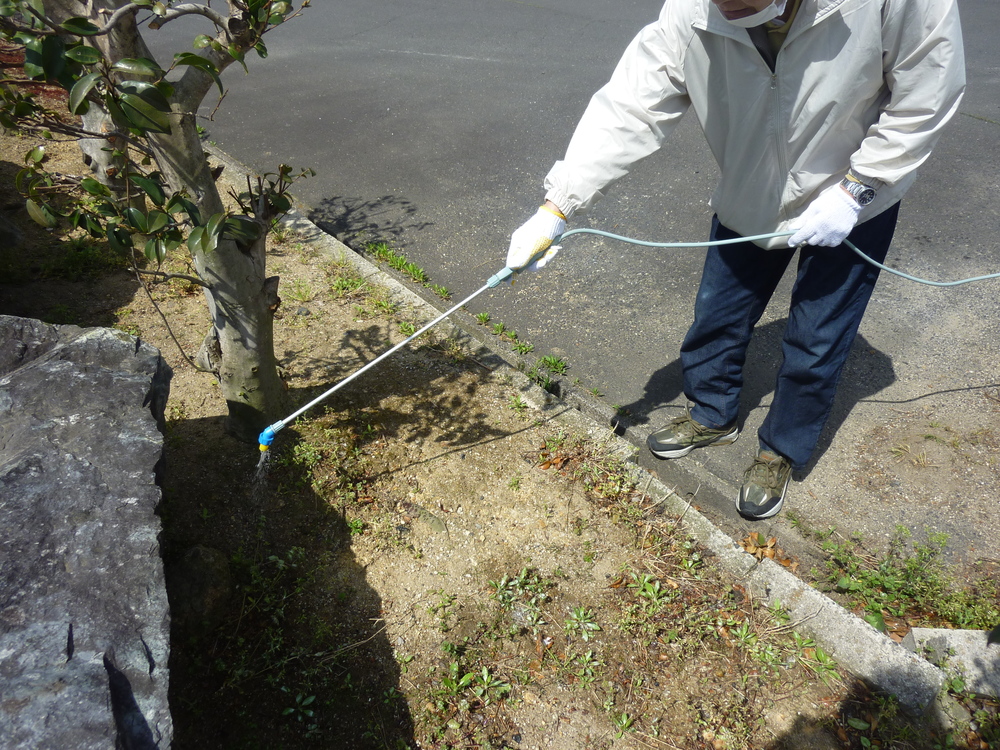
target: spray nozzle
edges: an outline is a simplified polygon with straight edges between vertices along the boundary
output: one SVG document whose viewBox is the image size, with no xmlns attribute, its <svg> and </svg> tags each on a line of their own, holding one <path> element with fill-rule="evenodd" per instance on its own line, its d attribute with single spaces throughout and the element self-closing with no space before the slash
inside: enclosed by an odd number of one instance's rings
<svg viewBox="0 0 1000 750">
<path fill-rule="evenodd" d="M 266 428 L 260 435 L 258 440 L 259 444 L 259 450 L 263 452 L 267 451 L 273 442 L 277 431 L 281 429 L 284 425 L 280 421 Z"/>
</svg>

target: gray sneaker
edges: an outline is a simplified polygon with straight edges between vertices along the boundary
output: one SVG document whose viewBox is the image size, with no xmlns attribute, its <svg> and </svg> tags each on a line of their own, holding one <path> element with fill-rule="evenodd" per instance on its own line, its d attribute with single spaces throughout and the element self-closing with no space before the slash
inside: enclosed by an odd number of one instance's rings
<svg viewBox="0 0 1000 750">
<path fill-rule="evenodd" d="M 647 447 L 656 457 L 668 459 L 685 456 L 696 448 L 727 445 L 736 441 L 739 435 L 739 429 L 735 422 L 720 429 L 711 428 L 696 422 L 687 411 L 685 414 L 672 420 L 668 425 L 652 433 L 647 439 Z"/>
<path fill-rule="evenodd" d="M 742 516 L 751 520 L 759 520 L 772 517 L 780 511 L 785 493 L 791 477 L 791 465 L 785 458 L 766 451 L 760 451 L 753 464 L 745 471 L 744 480 L 737 502 L 737 509 Z"/>
</svg>

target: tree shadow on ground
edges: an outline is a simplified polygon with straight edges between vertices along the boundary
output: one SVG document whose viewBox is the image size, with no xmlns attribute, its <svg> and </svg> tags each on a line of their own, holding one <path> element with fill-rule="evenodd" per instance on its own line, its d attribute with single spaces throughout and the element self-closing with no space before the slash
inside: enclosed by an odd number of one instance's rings
<svg viewBox="0 0 1000 750">
<path fill-rule="evenodd" d="M 387 195 L 369 199 L 357 197 L 335 196 L 323 199 L 309 214 L 309 219 L 323 230 L 346 244 L 360 237 L 366 237 L 383 240 L 392 240 L 401 245 L 405 232 L 427 228 L 431 224 L 417 217 L 418 210 L 410 201 L 393 195 Z"/>
<path fill-rule="evenodd" d="M 164 527 L 162 547 L 172 618 L 170 673 L 170 700 L 174 723 L 174 749 L 284 747 L 413 748 L 413 721 L 400 689 L 400 669 L 381 620 L 381 599 L 351 550 L 351 529 L 341 510 L 315 492 L 306 461 L 297 461 L 298 453 L 286 450 L 258 471 L 258 451 L 225 435 L 222 417 L 168 423 L 161 513 Z M 296 442 L 293 429 L 283 436 L 283 450 Z"/>
<path fill-rule="evenodd" d="M 860 333 L 856 339 L 841 376 L 836 399 L 812 460 L 806 470 L 806 474 L 829 447 L 835 434 L 856 404 L 885 389 L 895 382 L 896 377 L 891 358 L 871 345 Z M 744 384 L 742 392 L 739 421 L 741 426 L 753 410 L 766 407 L 774 390 L 775 381 L 782 357 L 781 346 L 786 320 L 771 321 L 755 329 L 744 368 Z M 648 424 L 652 413 L 672 405 L 683 393 L 683 374 L 679 357 L 652 374 L 644 388 L 644 395 L 639 399 L 620 408 L 624 415 L 615 418 L 619 428 Z"/>
<path fill-rule="evenodd" d="M 110 326 L 120 322 L 113 313 L 132 299 L 139 286 L 133 275 L 124 270 L 127 262 L 108 248 L 106 242 L 87 239 L 71 243 L 43 228 L 30 218 L 25 208 L 25 199 L 14 188 L 14 179 L 21 166 L 0 159 L 0 217 L 4 220 L 0 228 L 0 313 L 38 319 L 51 324 L 99 325 Z"/>
<path fill-rule="evenodd" d="M 323 404 L 331 409 L 349 409 L 357 412 L 357 419 L 364 420 L 366 412 L 378 412 L 378 430 L 381 437 L 387 439 L 423 440 L 433 433 L 435 442 L 457 447 L 508 436 L 507 432 L 491 424 L 488 413 L 476 405 L 476 393 L 493 371 L 504 364 L 495 354 L 482 348 L 467 356 L 448 346 L 447 339 L 420 339 L 382 361 L 330 396 Z M 326 357 L 304 352 L 284 352 L 283 361 L 295 361 L 296 373 L 310 379 L 322 379 L 323 384 L 294 391 L 291 400 L 302 405 L 318 397 L 389 349 L 391 324 L 378 320 L 363 327 L 343 330 L 339 342 L 330 347 L 331 355 Z"/>
</svg>

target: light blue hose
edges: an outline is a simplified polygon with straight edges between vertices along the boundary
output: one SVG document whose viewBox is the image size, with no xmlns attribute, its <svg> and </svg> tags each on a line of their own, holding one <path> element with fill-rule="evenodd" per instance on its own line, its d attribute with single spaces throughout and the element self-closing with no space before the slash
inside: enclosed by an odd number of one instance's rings
<svg viewBox="0 0 1000 750">
<path fill-rule="evenodd" d="M 367 370 L 405 345 L 488 289 L 494 288 L 512 276 L 514 272 L 511 268 L 505 268 L 489 278 L 485 285 L 468 297 L 406 339 L 286 418 L 267 427 L 259 436 L 259 449 L 265 453 L 272 444 L 277 432 L 300 415 Z M 636 245 L 657 248 L 694 248 L 715 245 L 725 245 L 791 235 L 794 232 L 779 232 L 722 240 L 698 242 L 654 242 L 635 239 L 597 229 L 579 228 L 565 232 L 552 243 L 556 244 L 575 234 L 592 234 Z M 938 282 L 915 277 L 888 267 L 870 258 L 849 241 L 844 241 L 846 245 L 868 262 L 883 270 L 909 280 L 928 285 L 942 287 L 951 286 L 1000 277 L 999 273 L 948 282 Z M 537 257 L 544 254 L 544 249 Z"/>
<path fill-rule="evenodd" d="M 672 243 L 644 241 L 600 230 L 587 228 L 577 228 L 564 233 L 554 241 L 554 245 L 573 234 L 592 234 L 640 246 L 659 248 L 690 248 L 733 244 L 750 241 L 762 240 L 791 235 L 791 231 L 757 235 L 724 240 L 697 242 L 676 242 Z M 953 281 L 940 282 L 916 277 L 889 267 L 869 257 L 851 242 L 845 239 L 844 244 L 866 261 L 882 270 L 914 282 L 937 287 L 949 287 L 996 278 L 1000 278 L 1000 273 L 984 275 Z"/>
</svg>

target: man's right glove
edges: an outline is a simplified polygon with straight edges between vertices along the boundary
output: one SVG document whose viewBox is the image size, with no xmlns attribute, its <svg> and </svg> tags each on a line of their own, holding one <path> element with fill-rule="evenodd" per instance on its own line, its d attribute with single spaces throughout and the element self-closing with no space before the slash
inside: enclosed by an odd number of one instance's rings
<svg viewBox="0 0 1000 750">
<path fill-rule="evenodd" d="M 566 221 L 565 217 L 544 206 L 539 208 L 535 215 L 512 234 L 505 266 L 515 271 L 536 271 L 542 268 L 557 254 L 561 247 L 551 245 L 566 229 Z M 532 262 L 532 258 L 544 251 L 544 255 Z"/>
</svg>

